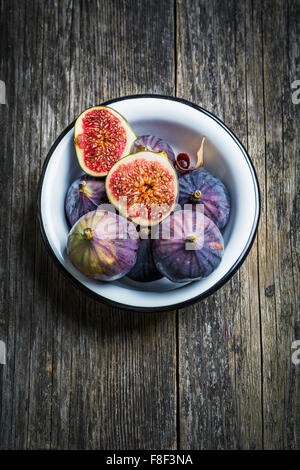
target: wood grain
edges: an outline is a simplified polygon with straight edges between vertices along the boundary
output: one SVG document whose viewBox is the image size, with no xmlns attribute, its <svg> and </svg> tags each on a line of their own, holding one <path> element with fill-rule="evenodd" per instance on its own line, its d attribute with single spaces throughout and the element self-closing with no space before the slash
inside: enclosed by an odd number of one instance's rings
<svg viewBox="0 0 300 470">
<path fill-rule="evenodd" d="M 292 342 L 300 339 L 299 318 L 299 169 L 299 131 L 300 105 L 293 104 L 291 83 L 300 78 L 299 43 L 300 6 L 298 0 L 232 0 L 208 2 L 204 0 L 81 0 L 41 1 L 0 0 L 0 79 L 6 83 L 7 105 L 0 105 L 2 156 L 0 160 L 0 252 L 1 256 L 0 295 L 0 337 L 7 345 L 7 364 L 0 367 L 0 449 L 237 449 L 300 449 L 299 367 L 291 363 Z M 192 100 L 220 117 L 235 133 L 246 147 L 256 168 L 261 190 L 262 212 L 257 238 L 243 266 L 222 289 L 205 301 L 177 312 L 149 315 L 123 311 L 96 303 L 74 288 L 61 275 L 48 256 L 41 239 L 36 218 L 36 193 L 43 162 L 51 145 L 64 128 L 86 107 L 123 95 L 146 92 L 175 95 Z"/>
<path fill-rule="evenodd" d="M 295 172 L 295 167 L 299 154 L 299 107 L 292 104 L 291 87 L 293 69 L 295 75 L 299 74 L 299 49 L 297 49 L 297 32 L 299 40 L 299 2 L 290 2 L 286 5 L 282 2 L 265 2 L 264 8 L 270 13 L 263 18 L 263 61 L 265 128 L 265 198 L 261 224 L 262 232 L 259 238 L 260 268 L 260 287 L 262 330 L 263 364 L 264 428 L 265 448 L 295 448 L 299 442 L 299 394 L 299 372 L 291 362 L 291 344 L 299 330 L 299 322 L 297 330 L 296 315 L 297 302 L 295 296 L 299 294 L 299 271 L 295 272 L 299 255 L 294 244 L 299 233 L 299 216 L 295 211 L 295 202 L 299 195 L 299 185 L 297 194 L 296 187 L 299 183 L 299 173 Z M 290 73 L 288 65 L 292 67 Z"/>
<path fill-rule="evenodd" d="M 297 254 L 296 233 L 299 229 L 295 215 L 296 175 L 295 170 L 297 137 L 296 132 L 298 111 L 291 107 L 290 82 L 284 78 L 284 62 L 286 76 L 290 75 L 291 61 L 296 76 L 299 66 L 296 31 L 299 14 L 296 4 L 279 2 L 226 2 L 226 8 L 218 1 L 209 8 L 206 2 L 179 2 L 177 10 L 178 64 L 178 94 L 194 101 L 221 117 L 233 130 L 248 149 L 257 171 L 262 193 L 262 217 L 258 237 L 247 260 L 231 281 L 216 294 L 188 311 L 180 312 L 179 333 L 180 365 L 180 440 L 182 448 L 296 448 L 299 430 L 299 416 L 296 409 L 299 386 L 296 369 L 291 362 L 291 338 L 297 338 L 295 293 L 299 291 L 295 274 Z M 289 127 L 287 136 L 283 127 L 285 123 Z"/>
</svg>

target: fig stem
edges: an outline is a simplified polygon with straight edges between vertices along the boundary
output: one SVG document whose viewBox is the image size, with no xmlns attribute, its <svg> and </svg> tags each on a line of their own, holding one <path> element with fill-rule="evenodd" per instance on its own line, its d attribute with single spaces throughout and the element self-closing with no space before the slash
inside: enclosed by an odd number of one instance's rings
<svg viewBox="0 0 300 470">
<path fill-rule="evenodd" d="M 79 185 L 79 191 L 84 192 L 85 192 L 86 181 L 82 180 Z"/>
<path fill-rule="evenodd" d="M 190 242 L 192 243 L 196 241 L 197 240 L 197 236 L 195 234 L 191 233 L 192 234 L 188 234 L 186 237 L 186 242 Z"/>
<path fill-rule="evenodd" d="M 199 166 L 203 166 L 204 162 L 204 157 L 203 152 L 204 148 L 204 144 L 206 137 L 206 135 L 204 135 L 201 142 L 199 149 L 197 153 L 197 160 L 196 165 L 192 168 L 195 169 L 199 167 Z"/>
<path fill-rule="evenodd" d="M 192 202 L 193 201 L 196 201 L 202 197 L 202 194 L 200 190 L 195 190 L 195 191 L 191 197 Z"/>
<path fill-rule="evenodd" d="M 88 240 L 92 239 L 94 235 L 95 231 L 93 229 L 89 228 L 85 228 L 84 231 L 84 237 Z"/>
</svg>

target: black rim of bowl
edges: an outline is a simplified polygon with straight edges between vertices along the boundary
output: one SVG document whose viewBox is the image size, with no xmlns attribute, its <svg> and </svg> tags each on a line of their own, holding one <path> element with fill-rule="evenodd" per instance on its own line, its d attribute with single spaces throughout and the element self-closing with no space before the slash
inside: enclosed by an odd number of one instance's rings
<svg viewBox="0 0 300 470">
<path fill-rule="evenodd" d="M 253 180 L 256 196 L 256 205 L 253 225 L 247 242 L 240 256 L 226 274 L 215 284 L 203 293 L 182 302 L 160 307 L 141 307 L 133 306 L 116 302 L 100 295 L 85 286 L 70 273 L 57 258 L 47 238 L 43 222 L 41 210 L 41 198 L 43 183 L 48 164 L 53 153 L 63 138 L 74 126 L 76 119 L 65 129 L 55 141 L 47 155 L 43 165 L 42 172 L 39 182 L 38 189 L 37 212 L 42 238 L 48 252 L 64 276 L 71 281 L 74 286 L 81 289 L 82 291 L 98 301 L 115 308 L 121 308 L 129 311 L 146 312 L 153 313 L 180 309 L 186 307 L 204 299 L 214 293 L 226 283 L 235 273 L 240 267 L 245 260 L 253 244 L 257 230 L 260 216 L 260 191 L 256 172 L 253 164 L 245 148 L 232 131 L 218 118 L 214 115 L 198 105 L 184 99 L 165 95 L 153 94 L 139 94 L 120 97 L 103 102 L 98 106 L 107 106 L 114 103 L 125 100 L 144 98 L 164 99 L 170 101 L 175 101 L 184 104 L 197 110 L 212 118 L 216 122 L 227 132 L 240 148 L 249 167 Z"/>
</svg>

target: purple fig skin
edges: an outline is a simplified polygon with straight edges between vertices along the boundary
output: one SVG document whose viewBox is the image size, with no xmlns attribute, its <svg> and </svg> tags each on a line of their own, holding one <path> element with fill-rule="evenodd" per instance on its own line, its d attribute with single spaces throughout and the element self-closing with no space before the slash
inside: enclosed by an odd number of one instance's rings
<svg viewBox="0 0 300 470">
<path fill-rule="evenodd" d="M 168 158 L 171 164 L 175 167 L 176 161 L 175 155 L 170 145 L 163 139 L 156 136 L 150 135 L 145 135 L 143 136 L 139 136 L 136 140 L 131 150 L 132 154 L 142 151 L 146 150 L 159 153 L 163 151 L 167 153 Z"/>
<path fill-rule="evenodd" d="M 67 253 L 72 264 L 83 274 L 93 279 L 104 281 L 112 281 L 125 276 L 136 263 L 137 253 L 139 245 L 139 235 L 134 224 L 123 217 L 108 211 L 96 210 L 83 215 L 72 228 L 68 236 L 67 247 Z"/>
<path fill-rule="evenodd" d="M 223 183 L 216 177 L 203 168 L 198 169 L 185 174 L 179 178 L 179 203 L 183 209 L 184 204 L 192 204 L 195 206 L 198 204 L 204 204 L 204 214 L 212 220 L 218 227 L 221 231 L 225 227 L 229 219 L 230 213 L 230 197 L 227 189 Z M 201 194 L 197 193 L 198 198 L 194 196 L 197 190 Z"/>
<path fill-rule="evenodd" d="M 151 239 L 141 239 L 140 244 L 137 255 L 137 260 L 134 266 L 127 275 L 131 279 L 140 282 L 151 282 L 162 278 L 162 276 L 156 267 L 153 258 L 151 246 Z"/>
<path fill-rule="evenodd" d="M 97 209 L 99 205 L 109 202 L 105 190 L 105 183 L 98 178 L 87 175 L 83 175 L 72 183 L 67 192 L 65 203 L 65 209 L 68 221 L 72 227 L 79 219 L 83 215 L 89 212 Z"/>
<path fill-rule="evenodd" d="M 224 245 L 222 235 L 218 228 L 210 219 L 196 211 L 186 211 L 177 211 L 162 222 L 159 233 L 159 239 L 152 240 L 152 248 L 153 256 L 157 269 L 165 276 L 173 282 L 184 282 L 191 281 L 207 277 L 213 272 L 220 263 L 223 255 Z"/>
</svg>

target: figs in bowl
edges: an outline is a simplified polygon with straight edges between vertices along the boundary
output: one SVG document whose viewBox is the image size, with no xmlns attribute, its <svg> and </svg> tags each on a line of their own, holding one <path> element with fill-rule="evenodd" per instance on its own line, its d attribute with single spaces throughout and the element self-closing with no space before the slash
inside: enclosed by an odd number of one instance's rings
<svg viewBox="0 0 300 470">
<path fill-rule="evenodd" d="M 69 229 L 64 208 L 65 195 L 71 183 L 83 173 L 77 161 L 74 145 L 74 123 L 70 124 L 58 138 L 50 150 L 46 159 L 40 181 L 38 200 L 38 211 L 42 236 L 49 251 L 63 272 L 76 286 L 100 301 L 130 310 L 157 312 L 186 306 L 202 299 L 214 292 L 226 282 L 239 267 L 246 257 L 252 245 L 258 224 L 260 207 L 258 183 L 252 163 L 245 149 L 232 132 L 217 118 L 195 104 L 181 99 L 151 95 L 139 95 L 112 100 L 102 105 L 113 109 L 127 120 L 135 135 L 152 135 L 161 137 L 170 145 L 175 154 L 186 153 L 193 159 L 198 150 L 200 141 L 199 136 L 206 135 L 205 159 L 205 168 L 223 182 L 230 194 L 230 217 L 222 233 L 224 244 L 224 250 L 221 262 L 209 276 L 187 283 L 176 283 L 164 277 L 150 283 L 135 282 L 126 276 L 111 282 L 103 282 L 88 278 L 74 267 L 67 254 L 66 245 Z"/>
</svg>

